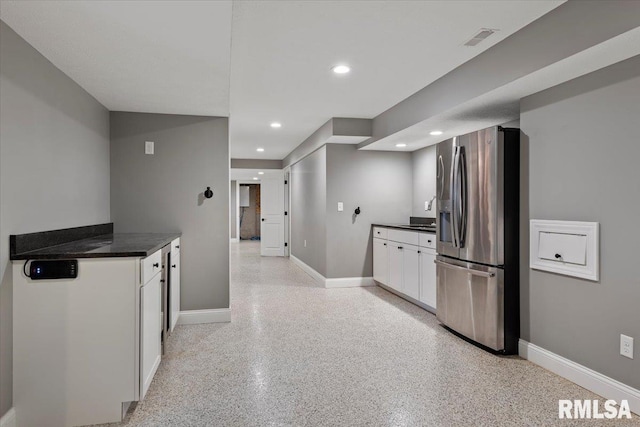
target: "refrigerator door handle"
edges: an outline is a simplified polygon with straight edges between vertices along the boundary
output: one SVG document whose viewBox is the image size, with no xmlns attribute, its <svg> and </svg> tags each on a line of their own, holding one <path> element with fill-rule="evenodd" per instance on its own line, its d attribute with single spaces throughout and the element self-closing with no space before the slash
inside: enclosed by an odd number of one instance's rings
<svg viewBox="0 0 640 427">
<path fill-rule="evenodd" d="M 440 192 L 438 198 L 442 199 L 443 194 L 444 190 L 444 181 L 445 177 L 444 162 L 441 154 L 438 159 L 437 170 L 437 176 L 440 180 Z"/>
<path fill-rule="evenodd" d="M 466 272 L 470 274 L 479 276 L 489 278 L 495 277 L 495 273 L 487 272 L 474 269 L 455 265 L 444 262 L 438 260 L 434 260 L 434 263 L 443 267 L 455 270 L 462 271 Z"/>
<path fill-rule="evenodd" d="M 459 206 L 458 228 L 458 243 L 460 248 L 464 247 L 465 242 L 467 219 L 467 185 L 466 162 L 464 147 L 459 147 L 458 164 L 458 171 L 460 178 L 460 191 L 457 195 L 459 199 L 458 202 Z"/>
<path fill-rule="evenodd" d="M 454 153 L 452 161 L 453 164 L 451 168 L 451 234 L 453 237 L 453 246 L 460 249 L 460 227 L 459 208 L 460 196 L 458 192 L 459 184 L 458 186 L 458 181 L 460 161 L 460 147 L 456 146 L 453 147 Z"/>
<path fill-rule="evenodd" d="M 458 225 L 459 222 L 457 214 L 459 209 L 458 202 L 458 170 L 459 162 L 458 160 L 460 147 L 454 145 L 454 154 L 452 161 L 450 184 L 451 188 L 450 194 L 451 200 L 451 230 L 453 243 L 454 247 L 458 248 L 460 247 L 459 240 L 459 230 Z M 454 137 L 454 144 L 456 141 Z"/>
</svg>

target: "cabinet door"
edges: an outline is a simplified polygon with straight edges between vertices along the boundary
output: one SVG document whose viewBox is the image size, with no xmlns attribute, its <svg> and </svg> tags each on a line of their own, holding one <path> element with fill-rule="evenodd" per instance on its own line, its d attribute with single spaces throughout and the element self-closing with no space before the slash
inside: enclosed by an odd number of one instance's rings
<svg viewBox="0 0 640 427">
<path fill-rule="evenodd" d="M 373 276 L 374 280 L 387 286 L 389 282 L 389 253 L 387 243 L 387 241 L 382 239 L 374 238 L 373 241 Z"/>
<path fill-rule="evenodd" d="M 403 244 L 399 244 L 394 242 L 389 241 L 387 242 L 389 257 L 389 279 L 388 286 L 398 291 L 402 292 L 403 274 Z"/>
<path fill-rule="evenodd" d="M 419 273 L 420 271 L 419 248 L 411 245 L 403 245 L 402 253 L 403 257 L 403 283 L 402 292 L 408 296 L 417 300 L 419 299 L 420 277 Z"/>
<path fill-rule="evenodd" d="M 422 248 L 420 256 L 421 263 L 420 280 L 420 301 L 435 309 L 436 309 L 436 266 L 434 262 L 436 257 L 436 253 L 435 250 Z"/>
<path fill-rule="evenodd" d="M 161 357 L 161 332 L 162 328 L 161 317 L 162 313 L 161 300 L 161 274 L 156 274 L 151 280 L 141 287 L 141 298 L 140 357 L 140 401 L 144 398 L 159 365 Z"/>
<path fill-rule="evenodd" d="M 170 275 L 170 329 L 172 333 L 178 321 L 180 313 L 180 253 L 178 252 L 174 255 L 172 252 Z"/>
</svg>

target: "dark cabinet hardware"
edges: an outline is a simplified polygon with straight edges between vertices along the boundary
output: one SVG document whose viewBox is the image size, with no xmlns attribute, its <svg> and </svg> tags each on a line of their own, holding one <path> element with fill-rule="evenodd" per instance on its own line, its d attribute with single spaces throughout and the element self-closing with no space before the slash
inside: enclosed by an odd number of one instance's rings
<svg viewBox="0 0 640 427">
<path fill-rule="evenodd" d="M 204 196 L 207 198 L 212 198 L 213 196 L 213 191 L 209 188 L 211 187 L 207 187 L 205 191 L 204 192 Z"/>
<path fill-rule="evenodd" d="M 158 266 L 159 268 L 159 263 L 154 263 L 152 266 L 157 268 Z"/>
<path fill-rule="evenodd" d="M 563 257 L 559 254 L 555 254 L 555 258 L 558 259 L 562 258 Z"/>
<path fill-rule="evenodd" d="M 170 267 L 175 268 L 176 268 L 176 264 L 174 264 Z"/>
</svg>

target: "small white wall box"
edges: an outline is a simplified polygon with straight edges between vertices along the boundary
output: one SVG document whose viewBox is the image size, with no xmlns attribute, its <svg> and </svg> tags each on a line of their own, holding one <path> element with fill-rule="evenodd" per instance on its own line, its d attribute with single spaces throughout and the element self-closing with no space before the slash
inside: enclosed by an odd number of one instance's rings
<svg viewBox="0 0 640 427">
<path fill-rule="evenodd" d="M 595 222 L 554 221 L 549 220 L 530 220 L 530 268 L 538 270 L 542 270 L 581 278 L 595 281 L 599 281 L 599 223 Z"/>
</svg>

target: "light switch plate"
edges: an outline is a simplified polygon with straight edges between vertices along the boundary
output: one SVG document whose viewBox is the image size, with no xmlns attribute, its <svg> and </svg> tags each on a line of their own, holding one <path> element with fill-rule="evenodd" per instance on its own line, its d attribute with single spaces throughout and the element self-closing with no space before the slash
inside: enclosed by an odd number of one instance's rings
<svg viewBox="0 0 640 427">
<path fill-rule="evenodd" d="M 338 212 L 342 212 L 344 209 L 344 207 L 343 202 L 338 202 L 338 207 L 337 205 Z"/>
<path fill-rule="evenodd" d="M 145 154 L 152 155 L 154 154 L 154 142 L 152 141 L 145 141 Z"/>
<path fill-rule="evenodd" d="M 425 201 L 424 208 L 425 212 L 426 211 L 430 210 L 428 208 L 429 202 L 427 201 Z"/>
<path fill-rule="evenodd" d="M 631 359 L 633 359 L 633 348 L 634 340 L 632 337 L 621 334 L 620 337 L 620 354 Z"/>
</svg>

